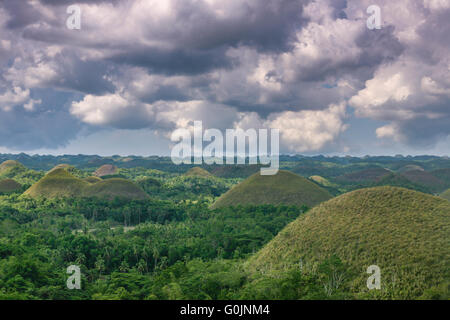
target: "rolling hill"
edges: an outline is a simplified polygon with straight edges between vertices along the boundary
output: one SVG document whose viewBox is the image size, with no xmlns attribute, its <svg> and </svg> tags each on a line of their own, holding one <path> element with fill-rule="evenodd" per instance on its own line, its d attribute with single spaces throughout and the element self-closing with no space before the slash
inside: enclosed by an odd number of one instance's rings
<svg viewBox="0 0 450 320">
<path fill-rule="evenodd" d="M 0 180 L 0 193 L 7 193 L 17 191 L 21 189 L 22 188 L 21 184 L 17 183 L 15 180 L 11 179 L 2 179 L 4 180 Z"/>
<path fill-rule="evenodd" d="M 429 172 L 418 170 L 412 170 L 414 171 L 409 171 L 402 173 L 402 175 L 412 182 L 426 187 L 432 191 L 435 192 L 441 192 L 446 189 L 446 183 Z"/>
<path fill-rule="evenodd" d="M 450 189 L 448 189 L 445 191 L 440 195 L 441 197 L 450 201 Z"/>
<path fill-rule="evenodd" d="M 29 188 L 24 194 L 35 198 L 39 197 L 54 198 L 77 197 L 93 197 L 111 199 L 115 197 L 140 200 L 149 198 L 144 191 L 130 181 L 122 179 L 111 179 L 95 182 L 91 179 L 88 181 L 75 177 L 63 168 L 58 168 L 51 171 L 40 180 Z"/>
<path fill-rule="evenodd" d="M 395 173 L 391 173 L 385 176 L 384 176 L 376 182 L 371 185 L 371 187 L 380 186 L 385 186 L 400 187 L 431 194 L 434 193 L 430 189 L 422 185 L 417 184 L 409 180 L 404 176 L 400 174 Z"/>
<path fill-rule="evenodd" d="M 101 181 L 90 185 L 84 191 L 84 197 L 94 197 L 111 200 L 117 197 L 122 198 L 137 200 L 144 200 L 150 197 L 139 187 L 130 181 L 124 179 L 116 178 L 112 178 L 110 179 Z"/>
<path fill-rule="evenodd" d="M 437 197 L 402 188 L 390 187 L 377 187 L 358 190 L 345 194 L 321 204 L 300 217 L 286 227 L 270 242 L 247 262 L 247 266 L 253 272 L 261 272 L 266 273 L 272 270 L 283 270 L 295 268 L 302 258 L 306 272 L 313 270 L 317 264 L 334 255 L 348 265 L 348 274 L 351 291 L 359 297 L 371 297 L 401 299 L 421 297 L 427 290 L 447 287 L 450 274 L 449 256 L 450 252 L 450 203 Z M 378 265 L 381 270 L 381 290 L 368 291 L 366 284 L 368 276 L 366 270 L 371 265 Z"/>
<path fill-rule="evenodd" d="M 184 172 L 184 176 L 189 176 L 206 177 L 211 177 L 213 176 L 211 173 L 204 169 L 199 167 L 194 167 L 190 169 L 185 173 Z"/>
<path fill-rule="evenodd" d="M 93 175 L 99 177 L 115 175 L 117 173 L 118 169 L 115 165 L 108 164 L 104 164 L 106 165 L 103 165 L 95 171 Z"/>
<path fill-rule="evenodd" d="M 417 165 L 411 164 L 407 165 L 406 165 L 398 169 L 397 172 L 402 173 L 410 171 L 423 171 L 425 170 L 421 167 Z"/>
<path fill-rule="evenodd" d="M 450 188 L 450 168 L 442 168 L 444 169 L 439 169 L 431 171 L 430 173 L 437 178 L 445 183 L 446 187 L 446 188 Z"/>
<path fill-rule="evenodd" d="M 350 173 L 337 177 L 336 180 L 341 183 L 354 183 L 371 182 L 376 181 L 387 175 L 392 172 L 382 167 L 377 167 L 375 168 L 371 168 L 355 172 Z"/>
<path fill-rule="evenodd" d="M 17 161 L 11 160 L 7 160 L 0 164 L 0 176 L 5 176 L 10 175 L 11 172 L 16 171 L 25 171 L 26 169 L 22 164 Z"/>
<path fill-rule="evenodd" d="M 217 208 L 231 206 L 257 204 L 267 204 L 306 205 L 311 207 L 316 205 L 331 198 L 330 193 L 309 180 L 288 171 L 280 170 L 276 175 L 268 176 L 263 176 L 258 173 L 256 173 L 231 189 L 223 195 L 213 204 L 212 208 Z"/>
<path fill-rule="evenodd" d="M 218 165 L 211 171 L 213 175 L 223 178 L 247 178 L 253 174 L 260 172 L 261 165 Z"/>
<path fill-rule="evenodd" d="M 90 176 L 83 179 L 83 180 L 89 183 L 96 183 L 102 181 L 102 179 L 96 176 Z"/>
</svg>

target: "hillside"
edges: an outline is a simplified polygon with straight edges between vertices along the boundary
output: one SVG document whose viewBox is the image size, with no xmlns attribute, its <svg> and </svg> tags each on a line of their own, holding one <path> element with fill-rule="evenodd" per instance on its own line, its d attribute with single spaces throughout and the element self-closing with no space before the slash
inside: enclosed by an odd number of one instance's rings
<svg viewBox="0 0 450 320">
<path fill-rule="evenodd" d="M 260 172 L 261 165 L 218 165 L 211 171 L 213 175 L 223 178 L 247 178 L 253 174 Z"/>
<path fill-rule="evenodd" d="M 443 192 L 440 196 L 441 197 L 450 201 L 450 189 L 447 189 L 447 190 Z"/>
<path fill-rule="evenodd" d="M 415 170 L 411 171 L 408 171 L 401 174 L 406 177 L 409 180 L 415 183 L 426 187 L 430 189 L 431 191 L 436 192 L 441 192 L 446 189 L 446 187 L 445 182 L 440 179 L 436 177 L 432 174 L 428 172 L 419 170 Z"/>
<path fill-rule="evenodd" d="M 372 181 L 376 181 L 387 175 L 391 173 L 392 172 L 384 168 L 379 167 L 377 168 L 372 168 L 359 171 L 350 173 L 340 176 L 336 178 L 337 181 L 343 183 L 356 183 Z"/>
<path fill-rule="evenodd" d="M 14 180 L 12 179 L 2 179 L 4 180 L 0 180 L 0 193 L 7 193 L 16 191 L 20 190 L 22 186 Z"/>
<path fill-rule="evenodd" d="M 144 200 L 149 198 L 147 194 L 139 187 L 130 181 L 124 179 L 116 178 L 110 178 L 112 179 L 105 180 L 89 185 L 84 191 L 84 197 L 95 197 L 99 198 L 112 200 L 116 197 L 129 199 L 136 200 Z"/>
<path fill-rule="evenodd" d="M 59 198 L 70 197 L 78 197 L 82 195 L 84 190 L 89 184 L 87 182 L 75 177 L 63 168 L 57 168 L 52 170 L 36 183 L 26 190 L 24 194 L 33 197 Z"/>
<path fill-rule="evenodd" d="M 117 173 L 118 169 L 115 165 L 108 164 L 104 164 L 106 165 L 103 165 L 95 171 L 93 175 L 99 177 L 114 175 Z"/>
<path fill-rule="evenodd" d="M 9 174 L 13 171 L 23 171 L 27 169 L 20 163 L 16 161 L 12 160 L 7 160 L 0 164 L 0 176 L 5 176 Z"/>
<path fill-rule="evenodd" d="M 444 168 L 442 169 L 434 170 L 430 172 L 433 176 L 437 177 L 439 180 L 443 181 L 446 187 L 446 188 L 450 188 L 450 168 Z"/>
<path fill-rule="evenodd" d="M 102 179 L 98 177 L 94 176 L 90 176 L 83 179 L 83 180 L 89 183 L 96 183 L 102 181 Z"/>
<path fill-rule="evenodd" d="M 321 202 L 328 200 L 332 197 L 328 192 L 314 183 L 306 179 L 288 171 L 280 170 L 276 175 L 268 176 L 263 176 L 258 173 L 256 173 L 231 189 L 223 195 L 213 204 L 212 208 L 217 208 L 231 206 L 257 204 L 272 204 L 276 205 L 280 204 L 293 205 L 306 205 L 310 207 L 314 206 Z"/>
<path fill-rule="evenodd" d="M 184 176 L 190 176 L 205 177 L 209 177 L 213 176 L 211 173 L 204 169 L 199 167 L 195 167 L 190 169 L 185 173 L 184 172 Z"/>
<path fill-rule="evenodd" d="M 411 164 L 407 165 L 406 165 L 398 169 L 397 172 L 402 173 L 410 171 L 423 171 L 425 170 L 421 167 L 417 165 Z"/>
<path fill-rule="evenodd" d="M 417 184 L 409 180 L 404 176 L 400 174 L 395 173 L 391 173 L 383 177 L 371 186 L 385 186 L 400 187 L 409 189 L 422 192 L 425 193 L 434 193 L 430 189 L 422 185 Z"/>
<path fill-rule="evenodd" d="M 137 186 L 132 182 L 122 179 L 112 179 L 96 182 L 92 179 L 82 180 L 72 175 L 63 168 L 58 168 L 50 172 L 44 177 L 28 189 L 24 194 L 33 197 L 59 198 L 78 197 L 94 197 L 111 199 L 115 197 L 120 197 L 130 199 L 146 199 L 148 196 Z"/>
<path fill-rule="evenodd" d="M 387 187 L 378 187 L 354 191 L 330 200 L 318 206 L 292 222 L 259 252 L 250 259 L 247 265 L 253 272 L 295 268 L 301 258 L 307 272 L 320 262 L 335 255 L 348 265 L 347 275 L 352 292 L 363 297 L 372 297 L 401 299 L 408 298 L 418 298 L 430 287 L 444 286 L 450 275 L 449 270 L 450 203 L 440 198 L 403 188 Z M 369 292 L 366 285 L 368 275 L 365 269 L 374 264 L 381 268 L 382 280 L 382 289 Z"/>
</svg>

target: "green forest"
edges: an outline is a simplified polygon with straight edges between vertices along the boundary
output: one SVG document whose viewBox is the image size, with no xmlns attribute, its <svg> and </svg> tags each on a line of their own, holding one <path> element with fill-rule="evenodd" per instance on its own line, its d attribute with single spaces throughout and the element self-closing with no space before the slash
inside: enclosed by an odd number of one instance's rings
<svg viewBox="0 0 450 320">
<path fill-rule="evenodd" d="M 23 156 L 0 155 L 0 253 L 0 299 L 86 299 L 90 300 L 229 299 L 449 299 L 449 230 L 450 202 L 444 198 L 448 193 L 450 160 L 438 157 L 424 158 L 355 158 L 287 157 L 282 159 L 280 172 L 272 178 L 260 178 L 258 166 L 176 166 L 161 158 L 96 158 L 73 156 L 42 158 Z M 382 288 L 369 291 L 365 281 L 370 275 L 365 271 L 370 264 L 379 264 L 382 270 Z M 66 269 L 72 265 L 79 266 L 81 273 L 81 290 L 68 290 L 66 283 L 70 275 Z"/>
</svg>

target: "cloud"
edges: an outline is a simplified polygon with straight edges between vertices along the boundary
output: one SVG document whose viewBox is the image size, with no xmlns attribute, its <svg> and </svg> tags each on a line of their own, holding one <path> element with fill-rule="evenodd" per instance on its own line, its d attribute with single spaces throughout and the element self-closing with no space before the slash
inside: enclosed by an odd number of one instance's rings
<svg viewBox="0 0 450 320">
<path fill-rule="evenodd" d="M 281 149 L 288 152 L 309 152 L 321 150 L 328 145 L 336 143 L 340 136 L 348 127 L 345 123 L 346 113 L 346 106 L 344 102 L 336 105 L 330 105 L 326 110 L 310 111 L 296 111 L 298 112 L 287 111 L 273 114 L 266 120 L 262 119 L 255 113 L 241 114 L 241 119 L 236 123 L 236 127 L 244 129 L 255 128 L 266 128 L 279 129 L 281 134 Z M 340 146 L 342 149 L 346 146 Z"/>
<path fill-rule="evenodd" d="M 450 134 L 448 123 L 450 113 L 449 46 L 450 8 L 447 1 L 437 0 L 377 1 L 382 10 L 382 30 L 368 30 L 366 26 L 367 8 L 374 1 L 316 0 L 272 0 L 262 3 L 258 0 L 168 0 L 80 1 L 82 30 L 68 30 L 64 24 L 67 18 L 66 7 L 73 2 L 48 0 L 20 1 L 5 0 L 0 3 L 0 111 L 5 120 L 1 123 L 10 141 L 28 148 L 31 142 L 38 146 L 59 147 L 82 132 L 105 128 L 139 130 L 146 128 L 166 136 L 173 129 L 191 125 L 194 120 L 202 120 L 207 127 L 224 128 L 247 125 L 280 127 L 284 149 L 293 152 L 331 152 L 345 147 L 340 138 L 347 127 L 348 118 L 353 116 L 384 122 L 375 132 L 377 138 L 420 147 L 431 145 Z M 17 132 L 11 123 L 31 121 L 34 116 L 43 130 L 32 124 L 20 128 L 26 132 L 21 139 L 11 139 Z M 60 134 L 50 125 L 57 120 L 71 130 Z M 35 135 L 28 143 L 24 137 Z"/>
</svg>

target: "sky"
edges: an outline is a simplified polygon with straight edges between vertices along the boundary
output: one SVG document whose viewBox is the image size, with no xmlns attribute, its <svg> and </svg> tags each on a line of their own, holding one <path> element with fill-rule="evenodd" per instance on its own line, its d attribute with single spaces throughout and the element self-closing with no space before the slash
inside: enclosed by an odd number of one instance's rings
<svg viewBox="0 0 450 320">
<path fill-rule="evenodd" d="M 0 153 L 132 155 L 169 155 L 174 142 L 169 139 L 175 129 L 191 128 L 195 121 L 202 121 L 204 128 L 230 129 L 273 128 L 280 130 L 281 153 L 339 155 L 450 154 L 450 0 L 266 0 L 27 0 L 0 0 Z M 366 9 L 375 3 L 380 9 L 380 29 L 368 29 L 367 20 L 372 16 Z M 68 6 L 76 4 L 80 9 L 80 29 L 68 28 L 73 20 L 73 11 L 67 12 Z"/>
</svg>

